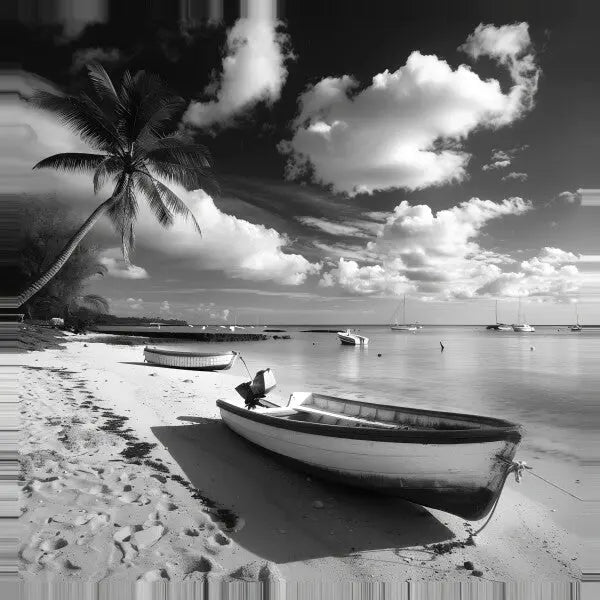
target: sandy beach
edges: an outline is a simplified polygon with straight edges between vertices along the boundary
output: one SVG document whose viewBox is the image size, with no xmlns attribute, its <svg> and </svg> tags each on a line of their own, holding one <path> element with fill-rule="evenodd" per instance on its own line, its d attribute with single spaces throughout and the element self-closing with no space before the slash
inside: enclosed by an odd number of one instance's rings
<svg viewBox="0 0 600 600">
<path fill-rule="evenodd" d="M 233 388 L 248 377 L 226 373 L 207 373 L 155 367 L 144 363 L 141 346 L 111 345 L 95 341 L 96 335 L 66 337 L 63 347 L 30 352 L 23 358 L 21 461 L 23 466 L 21 568 L 23 580 L 34 582 L 46 577 L 79 581 L 234 580 L 260 581 L 278 584 L 306 581 L 435 581 L 472 580 L 478 570 L 484 580 L 519 580 L 562 581 L 579 579 L 580 538 L 567 530 L 546 502 L 525 495 L 511 476 L 490 525 L 469 545 L 464 543 L 475 526 L 455 517 L 398 500 L 354 491 L 316 480 L 292 470 L 248 445 L 222 424 L 215 403 L 220 398 L 242 402 Z M 464 568 L 464 562 L 472 561 L 475 571 Z"/>
</svg>

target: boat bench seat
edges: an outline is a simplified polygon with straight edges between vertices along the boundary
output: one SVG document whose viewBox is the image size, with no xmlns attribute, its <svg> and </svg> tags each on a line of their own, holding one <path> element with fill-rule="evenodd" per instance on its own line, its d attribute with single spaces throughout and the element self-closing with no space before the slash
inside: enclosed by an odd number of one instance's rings
<svg viewBox="0 0 600 600">
<path fill-rule="evenodd" d="M 304 405 L 297 405 L 292 407 L 295 411 L 319 415 L 355 423 L 358 425 L 365 425 L 390 429 L 402 429 L 403 426 L 386 423 L 355 417 L 343 415 L 342 414 L 325 411 Z"/>
</svg>

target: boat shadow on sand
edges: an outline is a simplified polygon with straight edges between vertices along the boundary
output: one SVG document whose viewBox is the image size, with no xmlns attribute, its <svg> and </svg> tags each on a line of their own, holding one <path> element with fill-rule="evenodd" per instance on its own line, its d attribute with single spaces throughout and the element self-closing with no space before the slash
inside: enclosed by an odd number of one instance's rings
<svg viewBox="0 0 600 600">
<path fill-rule="evenodd" d="M 311 478 L 237 436 L 219 420 L 193 417 L 178 417 L 182 421 L 195 424 L 176 426 L 164 426 L 152 428 L 154 434 L 179 465 L 192 485 L 221 507 L 230 510 L 245 521 L 240 531 L 227 532 L 237 543 L 264 559 L 279 563 L 333 556 L 345 556 L 360 551 L 404 548 L 445 541 L 454 537 L 454 533 L 423 508 L 397 498 L 375 494 Z"/>
</svg>

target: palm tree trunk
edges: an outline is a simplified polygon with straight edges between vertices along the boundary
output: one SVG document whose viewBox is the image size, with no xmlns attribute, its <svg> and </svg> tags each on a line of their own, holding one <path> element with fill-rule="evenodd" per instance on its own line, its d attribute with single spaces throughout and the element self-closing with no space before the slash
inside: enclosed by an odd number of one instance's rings
<svg viewBox="0 0 600 600">
<path fill-rule="evenodd" d="M 78 245 L 96 223 L 108 210 L 117 197 L 116 193 L 99 206 L 95 210 L 66 245 L 48 270 L 24 291 L 20 295 L 17 299 L 18 306 L 22 306 L 26 302 L 47 284 L 60 270 L 65 264 Z"/>
</svg>

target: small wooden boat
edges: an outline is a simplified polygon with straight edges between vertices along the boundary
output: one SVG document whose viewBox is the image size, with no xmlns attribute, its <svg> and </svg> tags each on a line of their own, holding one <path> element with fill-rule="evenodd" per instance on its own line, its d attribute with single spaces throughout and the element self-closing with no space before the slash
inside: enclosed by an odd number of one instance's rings
<svg viewBox="0 0 600 600">
<path fill-rule="evenodd" d="M 349 329 L 343 332 L 340 331 L 336 333 L 340 341 L 344 345 L 357 345 L 364 346 L 368 345 L 369 338 L 355 334 L 353 334 Z"/>
<path fill-rule="evenodd" d="M 228 427 L 249 441 L 275 454 L 301 469 L 338 482 L 393 494 L 411 502 L 444 511 L 469 520 L 479 520 L 489 513 L 500 495 L 521 438 L 521 429 L 519 425 L 496 418 L 376 404 L 304 392 L 292 394 L 288 407 L 279 407 L 262 399 L 259 408 L 252 410 L 221 400 L 216 401 L 223 420 Z"/>
<path fill-rule="evenodd" d="M 218 353 L 205 353 L 160 347 L 153 347 L 147 346 L 144 350 L 144 361 L 161 366 L 190 369 L 203 370 L 225 370 L 232 367 L 239 354 L 233 351 Z"/>
</svg>

